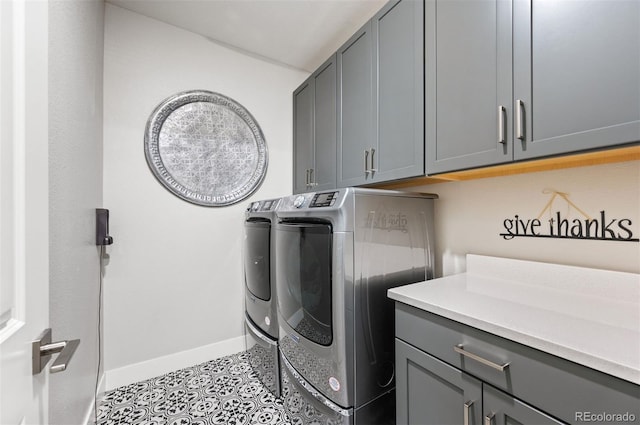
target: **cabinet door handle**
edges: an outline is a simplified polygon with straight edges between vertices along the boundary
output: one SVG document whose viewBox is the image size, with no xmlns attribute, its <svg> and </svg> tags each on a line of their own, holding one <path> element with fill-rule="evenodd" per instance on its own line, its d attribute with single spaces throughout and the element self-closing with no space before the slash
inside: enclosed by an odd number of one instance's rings
<svg viewBox="0 0 640 425">
<path fill-rule="evenodd" d="M 484 425 L 493 425 L 493 421 L 495 414 L 493 413 L 489 413 L 491 414 L 486 415 L 484 419 Z"/>
<path fill-rule="evenodd" d="M 501 105 L 498 108 L 498 143 L 502 144 L 506 144 L 505 133 L 505 127 L 504 129 L 505 121 L 505 107 Z"/>
<path fill-rule="evenodd" d="M 309 185 L 312 187 L 314 187 L 318 185 L 318 184 L 315 180 L 314 172 L 315 170 L 313 168 L 309 170 Z"/>
<path fill-rule="evenodd" d="M 516 102 L 516 135 L 517 139 L 523 140 L 525 139 L 524 118 L 524 104 L 522 100 L 518 99 Z"/>
<path fill-rule="evenodd" d="M 462 344 L 459 344 L 453 347 L 454 351 L 464 356 L 472 359 L 502 372 L 506 368 L 509 366 L 509 362 L 500 365 L 485 359 L 477 355 L 472 353 L 465 350 Z"/>
<path fill-rule="evenodd" d="M 364 153 L 364 160 L 365 170 L 365 174 L 369 174 L 370 170 L 369 169 L 369 164 L 368 160 L 369 154 L 369 150 L 365 150 Z"/>
<path fill-rule="evenodd" d="M 466 425 L 470 425 L 470 410 L 475 401 L 471 400 L 464 403 L 463 410 L 463 424 Z"/>
<path fill-rule="evenodd" d="M 374 166 L 374 158 L 375 148 L 371 148 L 370 150 L 371 154 L 371 165 L 370 170 L 372 173 L 378 171 Z"/>
</svg>

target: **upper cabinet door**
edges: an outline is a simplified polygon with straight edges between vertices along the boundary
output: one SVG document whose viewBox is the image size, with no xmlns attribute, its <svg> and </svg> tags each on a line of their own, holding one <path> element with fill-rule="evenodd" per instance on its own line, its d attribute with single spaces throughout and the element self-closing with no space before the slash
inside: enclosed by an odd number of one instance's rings
<svg viewBox="0 0 640 425">
<path fill-rule="evenodd" d="M 511 0 L 461 0 L 457 1 L 427 0 L 425 6 L 425 46 L 426 170 L 427 174 L 451 171 L 511 161 L 512 155 L 511 117 L 512 113 L 512 11 Z"/>
<path fill-rule="evenodd" d="M 337 88 L 336 84 L 337 74 L 336 56 L 334 55 L 312 75 L 314 87 L 314 165 L 311 172 L 310 179 L 313 190 L 319 190 L 332 189 L 336 187 L 336 163 L 337 123 Z"/>
<path fill-rule="evenodd" d="M 313 105 L 314 101 L 313 96 L 313 78 L 309 77 L 293 94 L 293 134 L 294 138 L 293 145 L 293 193 L 301 193 L 310 190 L 310 182 L 309 178 L 310 171 L 313 166 Z"/>
<path fill-rule="evenodd" d="M 372 146 L 377 146 L 373 125 L 374 114 L 373 101 L 374 96 L 373 87 L 374 75 L 371 23 L 369 21 L 337 51 L 338 77 L 338 100 L 340 113 L 338 122 L 337 179 L 337 187 L 356 186 L 370 181 L 370 172 L 369 151 Z"/>
<path fill-rule="evenodd" d="M 336 187 L 336 145 L 337 131 L 336 124 L 337 118 L 336 57 L 334 54 L 293 93 L 294 127 L 294 170 L 293 191 L 297 193 L 319 190 L 331 189 Z"/>
<path fill-rule="evenodd" d="M 374 101 L 375 125 L 374 132 L 377 136 L 377 146 L 372 139 L 369 148 L 370 176 L 373 181 L 386 181 L 424 175 L 424 92 L 423 75 L 424 69 L 423 0 L 402 0 L 388 3 L 372 20 L 372 27 L 374 54 L 374 71 L 375 97 Z"/>
<path fill-rule="evenodd" d="M 515 160 L 596 148 L 640 140 L 640 2 L 636 0 L 597 0 L 585 1 L 563 0 L 514 0 L 514 106 L 516 110 L 514 149 Z"/>
</svg>

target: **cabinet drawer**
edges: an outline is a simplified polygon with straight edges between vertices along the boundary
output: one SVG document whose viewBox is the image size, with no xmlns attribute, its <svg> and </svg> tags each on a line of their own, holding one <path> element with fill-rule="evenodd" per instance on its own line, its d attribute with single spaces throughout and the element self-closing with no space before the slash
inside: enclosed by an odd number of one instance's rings
<svg viewBox="0 0 640 425">
<path fill-rule="evenodd" d="M 396 337 L 423 351 L 537 407 L 566 422 L 576 423 L 584 412 L 595 412 L 613 414 L 631 414 L 640 419 L 640 386 L 594 370 L 523 345 L 419 309 L 396 302 Z M 465 352 L 460 354 L 460 348 Z"/>
</svg>

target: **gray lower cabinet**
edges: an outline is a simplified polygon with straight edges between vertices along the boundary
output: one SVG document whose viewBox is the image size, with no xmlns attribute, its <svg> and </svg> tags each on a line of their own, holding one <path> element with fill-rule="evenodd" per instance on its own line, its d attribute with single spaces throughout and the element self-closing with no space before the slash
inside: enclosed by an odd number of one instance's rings
<svg viewBox="0 0 640 425">
<path fill-rule="evenodd" d="M 318 190 L 332 189 L 336 187 L 336 161 L 337 115 L 336 56 L 334 55 L 293 92 L 293 106 L 294 136 L 293 193 L 299 193 Z"/>
<path fill-rule="evenodd" d="M 482 408 L 482 382 L 466 373 L 447 364 L 415 348 L 401 340 L 396 339 L 396 400 L 397 424 L 446 425 L 460 425 L 481 424 Z"/>
<path fill-rule="evenodd" d="M 640 386 L 518 343 L 407 305 L 396 301 L 395 319 L 396 327 L 396 373 L 397 423 L 417 425 L 479 424 L 486 425 L 506 425 L 579 424 L 585 422 L 601 424 L 640 420 Z"/>
<path fill-rule="evenodd" d="M 470 375 L 435 358 L 396 338 L 397 385 L 396 389 L 397 403 L 397 424 L 428 425 L 513 425 L 517 424 L 548 425 L 563 423 L 515 398 L 488 385 Z"/>
<path fill-rule="evenodd" d="M 526 159 L 563 154 L 636 142 L 640 141 L 640 3 L 636 0 L 551 1 L 541 0 L 458 0 L 425 0 L 425 115 L 426 173 L 433 174 Z"/>
<path fill-rule="evenodd" d="M 337 54 L 339 90 L 338 155 L 337 186 L 342 187 L 359 185 L 424 175 L 423 50 L 423 2 L 419 0 L 393 0 L 388 3 L 366 24 L 340 48 Z"/>
<path fill-rule="evenodd" d="M 507 394 L 500 391 L 487 384 L 483 384 L 483 420 L 485 425 L 512 425 L 521 424 L 544 425 L 555 425 L 564 423 Z"/>
</svg>

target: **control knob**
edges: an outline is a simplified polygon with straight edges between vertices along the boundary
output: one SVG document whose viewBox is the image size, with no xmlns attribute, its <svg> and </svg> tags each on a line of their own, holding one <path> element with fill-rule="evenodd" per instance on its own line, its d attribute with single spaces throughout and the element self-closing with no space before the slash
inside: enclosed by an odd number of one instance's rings
<svg viewBox="0 0 640 425">
<path fill-rule="evenodd" d="M 293 202 L 293 206 L 296 208 L 300 208 L 304 205 L 305 199 L 305 197 L 301 195 L 297 197 L 296 197 Z"/>
</svg>

